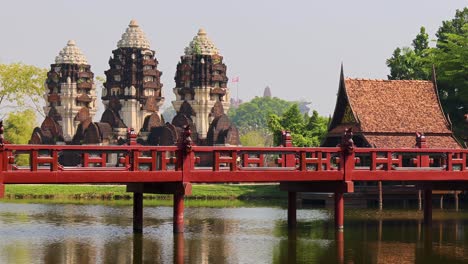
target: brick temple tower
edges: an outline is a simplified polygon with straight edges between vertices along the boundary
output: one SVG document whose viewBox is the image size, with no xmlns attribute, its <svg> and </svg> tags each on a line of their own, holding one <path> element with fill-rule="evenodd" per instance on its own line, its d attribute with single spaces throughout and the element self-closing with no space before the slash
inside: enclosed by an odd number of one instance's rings
<svg viewBox="0 0 468 264">
<path fill-rule="evenodd" d="M 70 40 L 55 59 L 55 64 L 51 64 L 51 69 L 48 73 L 46 82 L 47 94 L 45 95 L 46 103 L 44 110 L 47 116 L 40 128 L 37 128 L 33 134 L 32 141 L 38 143 L 64 141 L 68 143 L 71 141 L 76 131 L 81 119 L 92 119 L 96 112 L 96 97 L 95 88 L 93 80 L 94 75 L 91 71 L 91 67 L 88 63 L 85 57 L 73 40 Z"/>
<path fill-rule="evenodd" d="M 163 104 L 164 99 L 161 95 L 161 91 L 162 85 L 160 81 L 161 72 L 157 70 L 158 62 L 155 57 L 155 51 L 150 49 L 150 45 L 148 39 L 135 20 L 132 20 L 129 25 L 118 44 L 116 50 L 112 51 L 113 55 L 109 61 L 110 70 L 105 71 L 106 79 L 102 93 L 102 99 L 106 109 L 100 121 L 111 124 L 114 130 L 123 136 L 126 132 L 126 128 L 134 128 L 136 132 L 141 130 L 146 120 L 151 116 L 157 119 L 162 119 L 158 108 Z"/>
<path fill-rule="evenodd" d="M 207 36 L 206 32 L 201 28 L 197 34 L 185 49 L 185 53 L 178 64 L 175 78 L 176 86 L 173 90 L 176 96 L 176 100 L 172 102 L 177 114 L 173 121 L 174 125 L 180 127 L 187 121 L 194 128 L 199 140 L 204 141 L 208 144 L 213 140 L 215 144 L 217 139 L 209 138 L 209 131 L 214 121 L 223 116 L 223 121 L 228 117 L 224 115 L 228 110 L 230 106 L 230 92 L 227 86 L 228 79 L 226 75 L 226 66 L 223 62 L 223 58 L 214 44 Z M 232 124 L 227 120 L 224 124 L 226 130 Z"/>
</svg>

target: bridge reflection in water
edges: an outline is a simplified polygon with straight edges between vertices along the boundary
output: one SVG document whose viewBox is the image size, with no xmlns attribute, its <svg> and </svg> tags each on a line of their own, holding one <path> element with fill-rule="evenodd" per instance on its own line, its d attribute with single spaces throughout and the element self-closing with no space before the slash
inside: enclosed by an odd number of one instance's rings
<svg viewBox="0 0 468 264">
<path fill-rule="evenodd" d="M 52 205 L 0 203 L 0 234 L 0 263 L 200 263 L 459 263 L 468 261 L 468 242 L 465 238 L 468 218 L 464 211 L 457 213 L 451 210 L 435 210 L 432 228 L 423 224 L 422 213 L 399 210 L 383 213 L 376 210 L 354 210 L 346 215 L 346 232 L 336 232 L 330 211 L 322 209 L 299 209 L 298 214 L 298 226 L 293 231 L 287 227 L 286 210 L 279 208 L 186 208 L 186 232 L 174 234 L 172 230 L 172 213 L 170 207 L 148 207 L 144 233 L 132 233 L 132 209 L 126 206 L 122 207 L 94 205 Z"/>
<path fill-rule="evenodd" d="M 244 147 L 208 147 L 191 145 L 190 132 L 187 127 L 179 146 L 143 146 L 136 144 L 136 133 L 130 129 L 128 135 L 129 145 L 119 146 L 17 145 L 4 144 L 0 130 L 0 197 L 4 196 L 4 184 L 56 183 L 61 184 L 86 183 L 118 183 L 127 185 L 127 191 L 134 193 L 133 230 L 138 233 L 143 231 L 143 193 L 173 194 L 174 199 L 173 214 L 173 229 L 175 233 L 184 232 L 184 197 L 191 194 L 192 183 L 279 183 L 280 189 L 288 192 L 288 226 L 293 229 L 297 224 L 296 192 L 327 192 L 334 193 L 334 216 L 336 229 L 344 229 L 344 193 L 354 192 L 354 182 L 379 181 L 403 181 L 413 184 L 424 193 L 424 221 L 428 226 L 432 223 L 432 190 L 463 190 L 468 188 L 468 149 L 429 149 L 423 135 L 419 134 L 416 139 L 416 148 L 402 149 L 356 148 L 353 143 L 351 130 L 346 130 L 341 144 L 334 148 L 302 148 L 292 147 L 291 135 L 287 132 L 283 133 L 283 147 L 258 148 Z M 17 155 L 29 155 L 30 166 L 22 167 L 15 163 Z M 65 157 L 74 157 L 75 163 L 71 166 L 66 166 L 70 161 Z"/>
</svg>

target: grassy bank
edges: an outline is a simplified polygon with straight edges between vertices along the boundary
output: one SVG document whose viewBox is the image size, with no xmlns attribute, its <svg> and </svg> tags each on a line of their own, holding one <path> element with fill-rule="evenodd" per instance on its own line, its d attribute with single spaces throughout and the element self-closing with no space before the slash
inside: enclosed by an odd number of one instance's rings
<svg viewBox="0 0 468 264">
<path fill-rule="evenodd" d="M 5 197 L 8 199 L 63 199 L 67 200 L 74 199 L 93 199 L 116 200 L 128 200 L 132 198 L 132 193 L 126 192 L 126 187 L 121 185 L 6 185 L 6 190 Z M 273 199 L 285 199 L 288 194 L 279 190 L 278 185 L 213 185 L 202 184 L 198 185 L 193 185 L 192 191 L 192 195 L 186 197 L 187 199 L 206 200 L 231 200 L 235 199 L 242 200 Z M 172 195 L 148 194 L 144 194 L 145 199 L 150 199 L 167 200 L 172 199 Z"/>
</svg>

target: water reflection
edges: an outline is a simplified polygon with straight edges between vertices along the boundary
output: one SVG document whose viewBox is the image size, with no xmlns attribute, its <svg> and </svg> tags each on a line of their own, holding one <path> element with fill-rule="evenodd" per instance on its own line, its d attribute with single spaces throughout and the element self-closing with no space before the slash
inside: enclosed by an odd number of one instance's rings
<svg viewBox="0 0 468 264">
<path fill-rule="evenodd" d="M 144 234 L 132 234 L 132 207 L 125 206 L 22 204 L 0 203 L 0 263 L 462 263 L 468 261 L 468 251 L 465 228 L 468 224 L 468 215 L 464 212 L 438 211 L 431 227 L 423 225 L 421 213 L 404 211 L 387 212 L 383 215 L 371 210 L 360 210 L 347 213 L 344 233 L 335 231 L 330 211 L 323 209 L 304 209 L 298 211 L 298 227 L 293 230 L 287 229 L 286 210 L 279 208 L 186 208 L 186 233 L 174 235 L 172 231 L 172 207 L 146 207 L 144 214 Z"/>
</svg>

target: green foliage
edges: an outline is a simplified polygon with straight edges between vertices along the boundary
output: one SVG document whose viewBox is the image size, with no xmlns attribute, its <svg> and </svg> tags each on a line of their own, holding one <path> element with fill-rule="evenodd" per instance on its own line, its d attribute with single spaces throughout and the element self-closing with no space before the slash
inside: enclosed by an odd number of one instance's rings
<svg viewBox="0 0 468 264">
<path fill-rule="evenodd" d="M 420 32 L 413 41 L 412 43 L 415 53 L 419 55 L 423 55 L 425 50 L 429 48 L 428 35 L 425 30 L 425 27 L 421 27 L 420 30 Z"/>
<path fill-rule="evenodd" d="M 247 102 L 242 104 L 236 109 L 231 108 L 228 112 L 228 115 L 232 122 L 236 125 L 239 130 L 241 134 L 252 130 L 267 129 L 267 125 L 268 117 L 272 114 L 280 115 L 283 114 L 284 110 L 291 106 L 292 103 L 275 97 L 272 98 L 268 97 L 256 97 L 249 102 Z"/>
<path fill-rule="evenodd" d="M 36 125 L 36 116 L 33 110 L 28 109 L 21 112 L 16 112 L 10 113 L 5 121 L 4 126 L 4 133 L 5 139 L 9 142 L 13 144 L 27 144 L 31 136 L 33 130 Z M 19 165 L 29 165 L 29 159 L 28 155 L 21 154 L 23 155 L 17 155 L 16 163 Z"/>
<path fill-rule="evenodd" d="M 7 197 L 34 199 L 42 199 L 46 198 L 61 199 L 131 199 L 132 195 L 126 191 L 125 185 L 109 185 L 14 185 L 6 185 L 6 193 Z M 186 199 L 208 199 L 212 200 L 217 199 L 264 199 L 268 198 L 270 199 L 285 198 L 286 193 L 279 190 L 278 185 L 249 185 L 227 184 L 218 184 L 214 185 L 208 184 L 194 184 L 192 195 L 186 197 Z M 165 194 L 145 194 L 145 199 L 170 199 L 171 197 Z"/>
<path fill-rule="evenodd" d="M 28 65 L 21 63 L 12 63 L 10 64 L 0 64 L 0 107 L 5 107 L 6 104 L 11 104 L 23 108 L 32 108 L 34 109 L 43 115 L 41 108 L 38 103 L 46 91 L 44 85 L 46 78 L 47 70 L 30 65 Z M 32 103 L 34 106 L 27 106 Z"/>
<path fill-rule="evenodd" d="M 270 115 L 268 122 L 268 126 L 274 137 L 274 141 L 275 145 L 281 145 L 281 135 L 282 131 L 287 130 L 291 132 L 292 141 L 294 146 L 298 146 L 302 147 L 307 146 L 319 146 L 322 140 L 326 135 L 329 118 L 319 116 L 317 111 L 313 111 L 312 117 L 307 114 L 302 115 L 297 104 L 293 104 L 283 115 L 279 116 L 275 114 Z"/>
<path fill-rule="evenodd" d="M 273 142 L 273 138 L 272 137 L 268 132 L 269 131 L 261 130 L 250 130 L 252 131 L 248 131 L 240 136 L 241 145 L 245 146 L 262 147 L 268 146 L 272 146 Z"/>
<path fill-rule="evenodd" d="M 441 26 L 438 30 L 436 34 L 437 40 L 437 47 L 442 49 L 441 45 L 446 42 L 447 44 L 448 38 L 447 34 L 451 34 L 462 35 L 464 30 L 463 31 L 463 27 L 468 23 L 468 8 L 466 7 L 462 10 L 456 10 L 455 16 L 454 19 L 447 21 L 443 21 Z"/>
<path fill-rule="evenodd" d="M 21 112 L 16 112 L 10 113 L 5 121 L 4 126 L 4 135 L 6 140 L 13 144 L 27 144 L 29 140 L 33 130 L 36 125 L 36 116 L 34 111 L 28 109 Z"/>
<path fill-rule="evenodd" d="M 422 53 L 417 53 L 409 47 L 405 47 L 401 48 L 396 48 L 391 58 L 387 59 L 386 63 L 390 70 L 390 75 L 386 76 L 391 80 L 410 80 L 414 79 L 418 80 L 423 79 L 429 79 L 431 71 L 425 66 L 426 62 L 420 54 L 424 54 L 425 51 L 419 51 Z"/>
<path fill-rule="evenodd" d="M 463 115 L 468 112 L 468 7 L 461 10 L 457 10 L 454 19 L 447 21 L 443 21 L 441 26 L 436 33 L 437 39 L 436 47 L 430 48 L 427 43 L 428 36 L 422 26 L 420 32 L 413 41 L 414 50 L 410 48 L 396 48 L 391 58 L 387 59 L 387 65 L 390 69 L 389 79 L 422 79 L 429 80 L 432 76 L 432 68 L 434 65 L 437 73 L 437 85 L 442 105 L 445 112 L 449 115 L 453 125 L 453 130 L 456 136 L 460 137 L 464 132 Z"/>
</svg>

